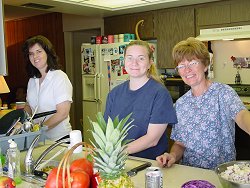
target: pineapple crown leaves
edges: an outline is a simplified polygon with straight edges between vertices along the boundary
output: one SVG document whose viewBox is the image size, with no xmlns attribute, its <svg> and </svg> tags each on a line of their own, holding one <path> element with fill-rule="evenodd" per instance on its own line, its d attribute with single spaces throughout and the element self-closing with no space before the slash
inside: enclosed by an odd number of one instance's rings
<svg viewBox="0 0 250 188">
<path fill-rule="evenodd" d="M 89 140 L 95 148 L 94 153 L 95 167 L 97 167 L 102 176 L 106 177 L 111 178 L 118 175 L 123 171 L 126 159 L 128 155 L 125 151 L 127 147 L 127 143 L 131 140 L 125 140 L 128 134 L 128 132 L 134 125 L 131 126 L 132 120 L 128 122 L 132 114 L 132 113 L 127 116 L 119 121 L 118 115 L 112 120 L 109 116 L 107 122 L 104 120 L 103 115 L 99 112 L 97 115 L 97 122 L 90 121 L 93 128 L 91 130 L 94 140 Z"/>
<path fill-rule="evenodd" d="M 93 135 L 94 138 L 98 137 L 97 138 L 97 140 L 95 139 L 96 140 L 100 148 L 101 147 L 103 150 L 103 144 L 107 143 L 107 141 L 111 141 L 109 142 L 115 143 L 119 140 L 123 140 L 126 137 L 127 133 L 134 125 L 131 126 L 131 123 L 135 120 L 132 120 L 128 123 L 126 125 L 126 123 L 131 116 L 133 114 L 131 113 L 126 117 L 120 121 L 119 120 L 118 116 L 116 116 L 112 123 L 112 119 L 109 116 L 108 121 L 107 123 L 106 123 L 101 112 L 98 112 L 96 116 L 97 118 L 97 122 L 94 122 L 89 119 L 90 122 L 93 128 L 93 131 L 91 131 Z M 123 142 L 122 146 L 125 143 L 127 144 L 129 142 L 124 142 Z M 100 145 L 99 145 L 99 141 L 100 141 Z"/>
<path fill-rule="evenodd" d="M 97 122 L 101 128 L 104 133 L 106 129 L 106 123 L 101 112 L 98 112 L 96 116 L 97 120 Z"/>
</svg>

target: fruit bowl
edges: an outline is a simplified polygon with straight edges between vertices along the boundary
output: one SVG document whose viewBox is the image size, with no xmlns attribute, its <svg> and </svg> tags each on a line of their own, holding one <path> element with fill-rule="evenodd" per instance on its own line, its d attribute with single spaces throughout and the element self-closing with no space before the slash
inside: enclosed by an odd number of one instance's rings
<svg viewBox="0 0 250 188">
<path fill-rule="evenodd" d="M 250 186 L 250 161 L 232 161 L 230 162 L 224 163 L 216 167 L 215 171 L 223 187 L 224 188 L 249 188 Z"/>
</svg>

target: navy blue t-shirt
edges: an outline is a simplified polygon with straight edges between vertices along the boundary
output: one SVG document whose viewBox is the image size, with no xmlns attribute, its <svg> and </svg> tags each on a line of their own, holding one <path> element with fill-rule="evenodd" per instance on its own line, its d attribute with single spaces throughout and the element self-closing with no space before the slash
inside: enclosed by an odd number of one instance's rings
<svg viewBox="0 0 250 188">
<path fill-rule="evenodd" d="M 148 79 L 150 80 L 143 86 L 137 90 L 133 91 L 129 89 L 129 81 L 124 82 L 116 87 L 109 93 L 107 98 L 106 109 L 104 115 L 106 122 L 109 116 L 113 120 L 117 115 L 120 120 L 125 117 L 132 112 L 131 119 L 134 119 L 133 123 L 134 127 L 130 129 L 128 135 L 125 139 L 132 139 L 134 140 L 146 135 L 149 123 L 156 124 L 173 124 L 177 123 L 176 113 L 173 104 L 171 97 L 167 89 L 163 85 L 152 79 Z M 135 156 L 150 159 L 154 159 L 166 151 L 168 147 L 166 130 L 160 139 L 157 145 L 137 153 L 131 155 Z"/>
</svg>

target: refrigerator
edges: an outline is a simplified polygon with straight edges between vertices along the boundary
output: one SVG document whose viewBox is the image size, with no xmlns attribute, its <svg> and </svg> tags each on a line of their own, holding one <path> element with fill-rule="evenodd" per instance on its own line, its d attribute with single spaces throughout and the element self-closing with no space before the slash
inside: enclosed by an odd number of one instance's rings
<svg viewBox="0 0 250 188">
<path fill-rule="evenodd" d="M 83 112 L 83 135 L 84 141 L 90 143 L 89 139 L 93 140 L 92 135 L 90 131 L 91 127 L 89 120 L 89 117 L 92 121 L 96 121 L 96 113 L 100 112 L 104 113 L 106 104 L 106 99 L 109 92 L 116 86 L 120 84 L 129 79 L 129 77 L 125 69 L 124 64 L 124 50 L 126 46 L 129 42 L 125 42 L 121 43 L 101 44 L 81 44 L 81 59 L 82 81 L 83 96 L 82 100 Z M 156 56 L 156 43 L 150 43 L 150 45 L 155 49 L 154 54 L 154 59 Z M 153 60 L 156 62 L 156 59 Z"/>
</svg>

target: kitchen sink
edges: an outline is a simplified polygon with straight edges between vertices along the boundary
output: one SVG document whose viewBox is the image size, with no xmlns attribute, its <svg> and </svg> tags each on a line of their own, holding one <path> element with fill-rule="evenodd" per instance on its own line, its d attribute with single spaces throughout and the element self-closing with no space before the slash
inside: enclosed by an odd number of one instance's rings
<svg viewBox="0 0 250 188">
<path fill-rule="evenodd" d="M 28 176 L 22 173 L 21 178 L 24 181 L 19 185 L 17 185 L 17 188 L 37 188 L 44 187 L 45 185 L 47 176 L 39 176 L 35 175 L 31 176 Z M 45 163 L 47 164 L 43 166 L 39 171 L 44 171 L 48 174 L 49 174 L 51 169 L 58 166 L 60 161 L 52 160 L 51 160 L 48 162 L 47 160 L 43 160 L 41 163 L 41 165 Z"/>
</svg>

